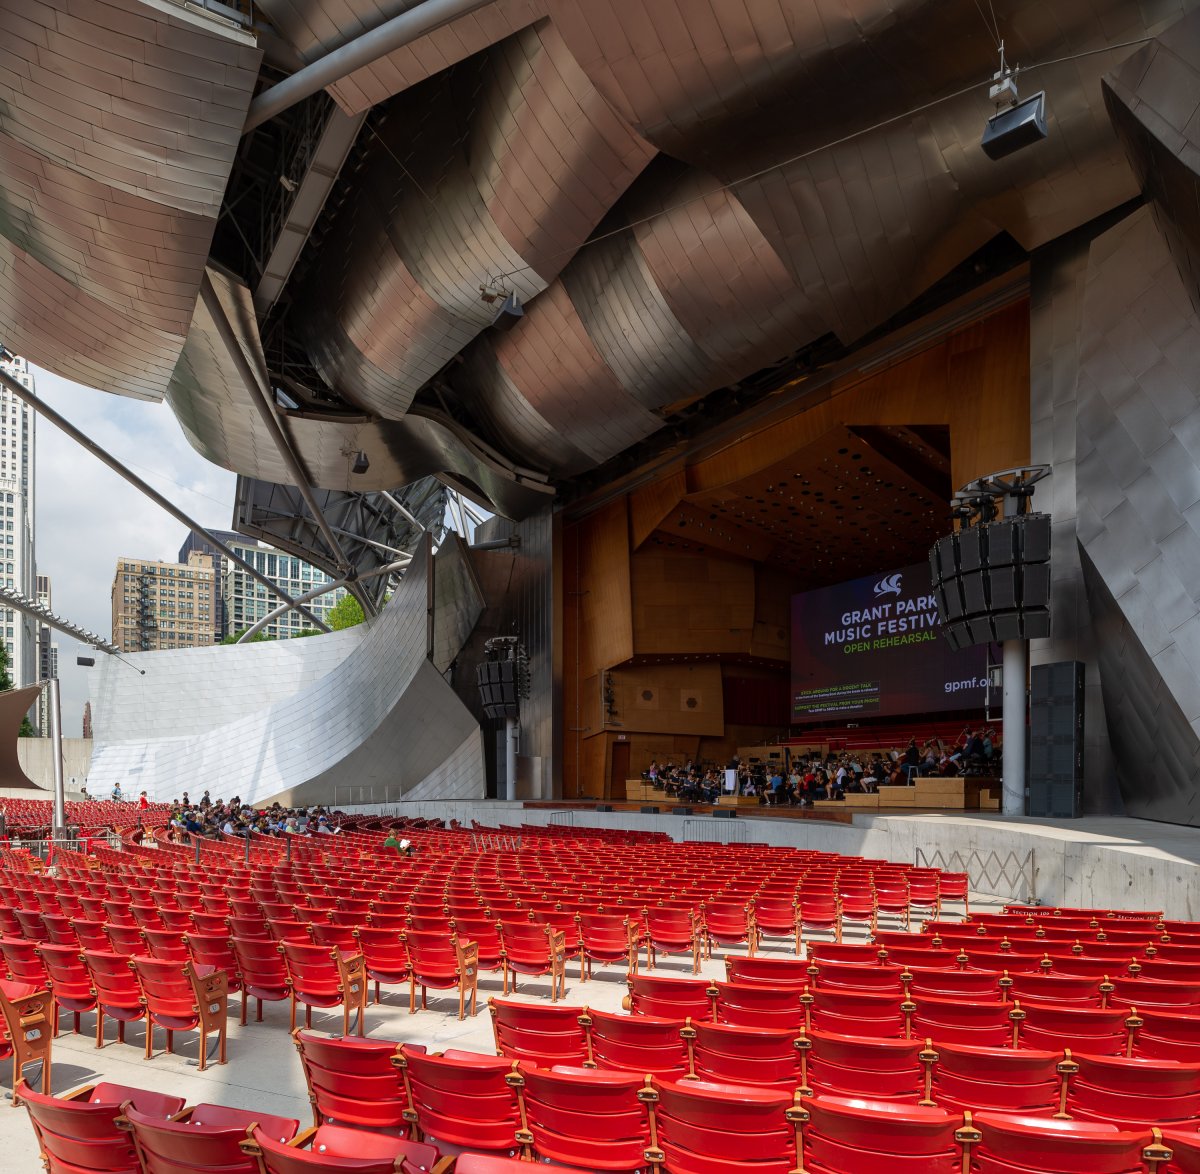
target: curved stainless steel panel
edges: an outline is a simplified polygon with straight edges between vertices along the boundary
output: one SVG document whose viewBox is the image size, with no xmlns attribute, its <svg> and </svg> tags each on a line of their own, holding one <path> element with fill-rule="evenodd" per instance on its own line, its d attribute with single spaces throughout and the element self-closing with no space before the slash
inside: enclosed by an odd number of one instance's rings
<svg viewBox="0 0 1200 1174">
<path fill-rule="evenodd" d="M 68 378 L 143 398 L 160 398 L 182 344 L 261 57 L 250 35 L 194 10 L 119 0 L 80 5 L 63 0 L 25 0 L 0 5 L 0 70 L 3 119 L 0 125 L 0 317 L 6 346 Z"/>
<path fill-rule="evenodd" d="M 367 144 L 367 162 L 354 200 L 346 206 L 325 246 L 305 311 L 308 345 L 315 366 L 344 398 L 390 419 L 402 417 L 419 388 L 494 319 L 495 307 L 480 300 L 479 286 L 492 275 L 517 271 L 503 283 L 527 302 L 541 292 L 655 152 L 614 115 L 564 48 L 559 34 L 543 22 L 494 47 L 482 60 L 455 73 L 432 95 L 424 91 L 411 95 Z M 467 143 L 461 143 L 463 111 L 470 111 Z"/>
<path fill-rule="evenodd" d="M 549 487 L 504 464 L 446 416 L 424 410 L 395 422 L 370 417 L 322 416 L 299 412 L 279 413 L 285 430 L 315 488 L 358 493 L 406 485 L 432 475 L 464 490 L 486 507 L 513 517 L 523 517 L 546 503 L 553 493 Z M 186 343 L 166 396 L 191 444 L 208 459 L 245 476 L 278 483 L 290 482 L 290 472 L 274 445 L 218 335 L 203 301 L 198 304 Z M 248 286 L 212 268 L 207 273 L 252 365 L 261 367 L 264 362 Z M 356 454 L 365 452 L 370 466 L 364 474 L 353 473 Z"/>
</svg>

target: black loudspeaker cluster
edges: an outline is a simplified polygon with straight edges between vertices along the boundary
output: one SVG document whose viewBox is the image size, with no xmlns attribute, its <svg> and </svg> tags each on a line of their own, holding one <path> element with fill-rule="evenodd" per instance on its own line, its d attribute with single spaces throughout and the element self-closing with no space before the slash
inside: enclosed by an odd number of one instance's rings
<svg viewBox="0 0 1200 1174">
<path fill-rule="evenodd" d="M 476 667 L 477 686 L 480 692 L 480 700 L 488 718 L 515 718 L 519 716 L 519 679 L 520 663 L 516 660 L 485 661 Z"/>
<path fill-rule="evenodd" d="M 1050 635 L 1050 517 L 1045 513 L 1032 513 L 968 527 L 939 540 L 929 552 L 930 570 L 943 633 L 953 649 L 1009 640 L 1041 638 Z"/>
<path fill-rule="evenodd" d="M 1037 665 L 1032 668 L 1030 679 L 1030 706 L 1028 792 L 1028 815 L 1045 818 L 1074 818 L 1082 813 L 1084 766 L 1084 717 L 1085 687 L 1084 664 L 1070 661 Z"/>
</svg>

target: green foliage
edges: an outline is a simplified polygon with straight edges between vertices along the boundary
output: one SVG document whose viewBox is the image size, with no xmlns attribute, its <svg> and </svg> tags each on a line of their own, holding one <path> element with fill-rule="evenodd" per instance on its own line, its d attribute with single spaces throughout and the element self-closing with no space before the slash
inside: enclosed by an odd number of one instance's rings
<svg viewBox="0 0 1200 1174">
<path fill-rule="evenodd" d="M 229 645 L 236 644 L 249 628 L 245 627 L 225 637 L 221 642 L 222 645 Z M 265 630 L 257 633 L 246 642 L 250 643 L 272 641 L 278 638 L 268 635 Z"/>
<path fill-rule="evenodd" d="M 320 635 L 322 634 L 320 630 L 315 628 L 305 628 L 292 633 L 291 639 Z"/>
<path fill-rule="evenodd" d="M 338 631 L 350 628 L 364 622 L 364 614 L 361 604 L 352 595 L 347 594 L 330 609 L 327 619 L 332 629 Z"/>
</svg>

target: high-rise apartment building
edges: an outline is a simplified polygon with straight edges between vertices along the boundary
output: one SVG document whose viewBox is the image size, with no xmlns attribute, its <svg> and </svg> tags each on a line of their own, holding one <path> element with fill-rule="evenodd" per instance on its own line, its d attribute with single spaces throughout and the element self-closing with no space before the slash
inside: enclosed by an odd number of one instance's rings
<svg viewBox="0 0 1200 1174">
<path fill-rule="evenodd" d="M 228 559 L 224 553 L 205 538 L 190 531 L 179 551 L 178 558 L 179 563 L 187 563 L 189 556 L 194 552 L 211 555 L 213 560 L 215 593 L 214 610 L 214 641 L 219 642 L 228 632 L 224 587 Z M 220 530 L 211 530 L 212 535 L 227 546 L 233 543 L 245 543 L 246 539 L 241 534 Z"/>
<path fill-rule="evenodd" d="M 82 737 L 85 739 L 93 739 L 93 728 L 91 702 L 90 700 L 85 702 L 83 710 L 82 723 Z"/>
<path fill-rule="evenodd" d="M 35 504 L 35 434 L 34 415 L 26 405 L 6 389 L 0 388 L 0 582 L 31 599 L 35 597 L 36 583 L 34 532 Z M 12 609 L 0 608 L 0 634 L 7 655 L 10 677 L 17 688 L 39 680 L 39 624 L 33 618 Z M 35 380 L 25 359 L 16 357 L 2 364 L 9 377 L 31 390 Z"/>
<path fill-rule="evenodd" d="M 296 598 L 331 580 L 328 574 L 296 557 L 251 540 L 239 538 L 229 543 L 230 548 L 291 597 Z M 278 607 L 281 599 L 251 577 L 242 567 L 226 560 L 223 592 L 226 616 L 226 635 L 243 631 Z M 290 609 L 269 623 L 263 631 L 269 637 L 284 639 L 311 628 L 311 621 L 294 609 Z M 304 605 L 324 621 L 334 605 L 347 594 L 345 588 L 340 587 Z"/>
<path fill-rule="evenodd" d="M 46 680 L 58 677 L 59 644 L 53 640 L 53 628 L 42 622 L 38 627 L 38 643 L 39 679 Z M 37 703 L 37 730 L 42 737 L 49 737 L 50 731 L 49 692 L 43 688 Z M 52 610 L 52 590 L 49 575 L 36 575 L 37 602 L 48 610 Z"/>
<path fill-rule="evenodd" d="M 209 646 L 214 643 L 213 614 L 215 593 L 213 563 L 210 555 L 192 552 L 186 564 L 124 558 L 118 562 L 112 588 L 112 619 L 114 643 L 127 652 Z"/>
</svg>

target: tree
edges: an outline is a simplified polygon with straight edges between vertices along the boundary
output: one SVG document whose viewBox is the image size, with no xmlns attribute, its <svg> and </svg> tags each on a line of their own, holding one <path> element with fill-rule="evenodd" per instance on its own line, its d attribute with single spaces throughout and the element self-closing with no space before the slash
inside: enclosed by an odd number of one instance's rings
<svg viewBox="0 0 1200 1174">
<path fill-rule="evenodd" d="M 249 629 L 243 628 L 225 637 L 221 642 L 222 645 L 229 645 L 236 644 Z M 278 637 L 268 635 L 264 630 L 257 633 L 246 642 L 250 643 L 272 641 Z"/>
<path fill-rule="evenodd" d="M 11 690 L 14 686 L 9 672 L 7 651 L 0 642 L 0 691 Z M 19 737 L 29 737 L 36 736 L 37 732 L 30 721 L 27 714 L 22 719 L 19 731 Z"/>
<path fill-rule="evenodd" d="M 361 604 L 352 595 L 347 594 L 334 605 L 330 610 L 327 617 L 328 623 L 333 630 L 338 631 L 350 628 L 364 622 L 365 617 Z"/>
<path fill-rule="evenodd" d="M 320 630 L 316 628 L 306 628 L 295 631 L 291 635 L 291 639 L 314 636 L 322 634 Z"/>
</svg>

